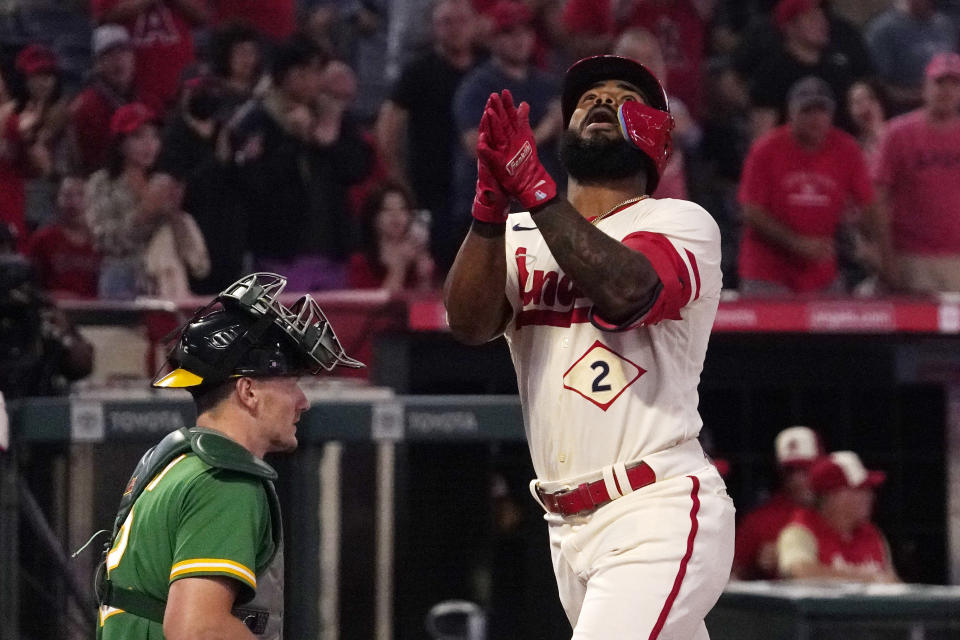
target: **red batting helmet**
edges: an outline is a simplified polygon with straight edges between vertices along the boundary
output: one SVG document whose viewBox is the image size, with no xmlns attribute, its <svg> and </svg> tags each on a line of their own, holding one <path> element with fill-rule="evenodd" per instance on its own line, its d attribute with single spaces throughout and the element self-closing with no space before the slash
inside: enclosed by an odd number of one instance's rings
<svg viewBox="0 0 960 640">
<path fill-rule="evenodd" d="M 671 135 L 673 121 L 669 114 L 669 105 L 666 93 L 655 75 L 643 65 L 629 58 L 611 55 L 599 55 L 581 59 L 569 68 L 564 78 L 561 101 L 563 122 L 567 127 L 581 95 L 596 83 L 611 79 L 623 80 L 637 87 L 649 106 L 641 106 L 648 116 L 634 119 L 642 127 L 642 131 L 630 132 L 630 141 L 654 162 L 657 174 L 650 177 L 649 192 L 654 190 L 664 170 L 672 148 Z"/>
</svg>

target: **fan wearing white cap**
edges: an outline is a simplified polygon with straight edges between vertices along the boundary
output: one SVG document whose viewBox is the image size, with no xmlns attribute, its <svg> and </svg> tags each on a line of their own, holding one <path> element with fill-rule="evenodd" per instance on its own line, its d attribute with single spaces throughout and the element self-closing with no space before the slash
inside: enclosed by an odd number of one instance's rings
<svg viewBox="0 0 960 640">
<path fill-rule="evenodd" d="M 875 489 L 885 481 L 885 472 L 866 469 L 857 454 L 851 451 L 838 451 L 817 460 L 810 468 L 810 485 L 817 497 L 815 507 L 799 509 L 790 524 L 781 532 L 777 545 L 780 574 L 785 578 L 828 579 L 861 582 L 899 582 L 887 541 L 881 532 L 871 521 Z"/>
<path fill-rule="evenodd" d="M 102 24 L 93 31 L 91 46 L 94 59 L 93 73 L 89 85 L 73 99 L 70 110 L 70 128 L 81 173 L 86 176 L 107 165 L 110 146 L 110 117 L 120 106 L 143 100 L 134 89 L 136 62 L 131 38 L 125 27 L 117 24 Z"/>
<path fill-rule="evenodd" d="M 779 534 L 790 521 L 798 507 L 811 506 L 815 500 L 808 481 L 808 471 L 812 463 L 823 454 L 819 435 L 808 426 L 792 426 L 781 431 L 775 438 L 774 445 L 779 474 L 779 488 L 765 501 L 746 515 L 737 527 L 733 568 L 733 576 L 741 580 L 762 579 L 773 579 L 777 577 L 777 560 L 776 545 Z"/>
</svg>

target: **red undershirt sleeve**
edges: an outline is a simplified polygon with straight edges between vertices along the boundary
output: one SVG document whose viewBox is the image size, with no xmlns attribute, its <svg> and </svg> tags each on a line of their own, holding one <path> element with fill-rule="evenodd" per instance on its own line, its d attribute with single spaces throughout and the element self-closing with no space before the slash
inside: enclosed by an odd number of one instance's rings
<svg viewBox="0 0 960 640">
<path fill-rule="evenodd" d="M 597 328 L 607 331 L 623 331 L 641 326 L 655 324 L 665 319 L 681 319 L 680 311 L 685 305 L 699 297 L 700 289 L 699 273 L 695 256 L 688 249 L 685 253 L 689 262 L 689 266 L 668 238 L 662 234 L 650 232 L 635 232 L 622 239 L 623 244 L 645 256 L 650 262 L 657 274 L 662 285 L 647 308 L 641 311 L 638 316 L 620 324 L 608 322 L 591 310 L 591 321 Z"/>
</svg>

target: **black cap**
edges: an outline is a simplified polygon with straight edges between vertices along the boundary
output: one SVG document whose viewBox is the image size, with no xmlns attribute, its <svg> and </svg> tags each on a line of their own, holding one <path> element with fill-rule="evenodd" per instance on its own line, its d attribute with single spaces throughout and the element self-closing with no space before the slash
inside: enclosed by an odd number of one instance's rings
<svg viewBox="0 0 960 640">
<path fill-rule="evenodd" d="M 789 90 L 787 98 L 788 109 L 792 113 L 799 112 L 813 106 L 819 106 L 831 112 L 837 107 L 833 92 L 827 82 L 817 76 L 806 76 L 793 84 Z"/>
<path fill-rule="evenodd" d="M 562 93 L 562 114 L 564 126 L 568 125 L 570 119 L 582 94 L 598 82 L 614 79 L 626 81 L 638 88 L 649 105 L 662 111 L 669 112 L 668 100 L 666 94 L 657 78 L 643 65 L 629 58 L 611 55 L 601 55 L 581 59 L 569 68 L 564 79 Z"/>
</svg>

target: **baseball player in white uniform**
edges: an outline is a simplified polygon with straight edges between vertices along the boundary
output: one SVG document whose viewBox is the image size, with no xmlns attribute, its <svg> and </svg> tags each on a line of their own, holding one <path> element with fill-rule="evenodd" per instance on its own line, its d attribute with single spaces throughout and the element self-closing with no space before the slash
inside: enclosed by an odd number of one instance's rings
<svg viewBox="0 0 960 640">
<path fill-rule="evenodd" d="M 525 103 L 516 108 L 508 91 L 490 96 L 480 127 L 477 193 L 473 209 L 474 221 L 448 277 L 443 293 L 451 328 L 457 338 L 476 345 L 505 334 L 516 369 L 528 441 L 536 476 L 530 491 L 546 513 L 559 594 L 577 640 L 645 639 L 708 639 L 704 618 L 717 600 L 729 577 L 734 545 L 734 509 L 723 482 L 699 445 L 698 382 L 721 290 L 719 229 L 706 211 L 689 201 L 650 199 L 669 156 L 672 121 L 663 87 L 645 67 L 625 57 L 597 56 L 579 61 L 566 73 L 562 101 L 565 130 L 561 155 L 569 175 L 568 197 L 558 196 L 555 184 L 539 162 Z M 517 200 L 529 211 L 508 216 L 508 198 Z"/>
</svg>

